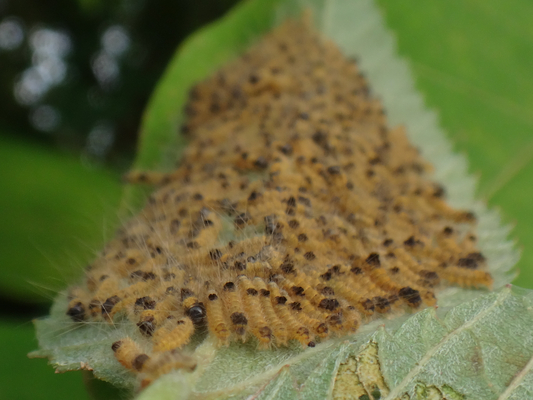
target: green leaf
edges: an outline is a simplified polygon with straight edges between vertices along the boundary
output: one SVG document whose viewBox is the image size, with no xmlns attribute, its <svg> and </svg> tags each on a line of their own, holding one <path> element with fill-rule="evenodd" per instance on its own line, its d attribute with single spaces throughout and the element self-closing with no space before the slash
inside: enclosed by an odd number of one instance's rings
<svg viewBox="0 0 533 400">
<path fill-rule="evenodd" d="M 406 393 L 413 398 L 495 398 L 506 393 L 502 398 L 527 399 L 519 390 L 527 390 L 533 345 L 527 335 L 531 328 L 531 294 L 515 293 L 508 288 L 479 297 L 485 292 L 452 288 L 438 293 L 440 309 L 437 315 L 434 309 L 425 310 L 408 319 L 380 320 L 365 326 L 354 336 L 331 340 L 305 351 L 297 346 L 260 352 L 252 342 L 218 349 L 207 339 L 194 351 L 201 363 L 193 373 L 174 372 L 161 378 L 139 394 L 142 400 L 176 398 L 178 392 L 183 397 L 245 398 L 250 395 L 270 399 L 315 398 L 320 399 L 342 394 L 342 387 L 360 393 L 361 399 L 399 398 Z M 489 268 L 495 279 L 495 287 L 502 287 L 514 277 L 509 272 L 518 258 L 512 242 L 507 241 L 508 228 L 501 228 L 499 216 L 474 199 L 475 180 L 467 174 L 467 165 L 464 157 L 454 154 L 438 124 L 436 114 L 425 109 L 421 97 L 415 90 L 407 63 L 395 56 L 395 42 L 384 26 L 379 12 L 371 1 L 328 0 L 302 1 L 250 0 L 241 4 L 224 18 L 194 35 L 181 47 L 160 83 L 145 114 L 136 169 L 166 169 L 177 157 L 177 131 L 182 121 L 181 110 L 191 85 L 234 57 L 260 35 L 287 16 L 309 7 L 313 8 L 319 29 L 338 44 L 348 56 L 357 56 L 371 86 L 385 104 L 391 124 L 405 124 L 411 139 L 436 167 L 435 178 L 446 186 L 450 202 L 455 206 L 473 209 L 479 217 L 479 246 L 489 260 Z M 65 370 L 90 366 L 96 375 L 119 386 L 134 387 L 133 378 L 112 356 L 110 344 L 127 334 L 142 342 L 135 330 L 127 324 L 108 325 L 90 324 L 76 326 L 65 316 L 66 300 L 60 296 L 49 318 L 36 322 L 41 349 L 36 355 L 49 357 L 55 366 Z M 143 198 L 132 188 L 124 200 L 131 205 Z"/>
<path fill-rule="evenodd" d="M 190 394 L 197 398 L 245 398 L 251 395 L 266 399 L 322 399 L 353 392 L 371 395 L 379 392 L 384 399 L 398 399 L 406 393 L 413 397 L 416 391 L 441 393 L 439 398 L 444 398 L 445 393 L 455 393 L 456 398 L 488 400 L 493 399 L 528 399 L 533 390 L 533 343 L 531 337 L 533 326 L 533 292 L 506 286 L 498 292 L 487 294 L 449 309 L 427 309 L 408 318 L 377 322 L 364 326 L 356 335 L 330 340 L 312 349 L 303 350 L 298 346 L 262 351 L 258 351 L 255 343 L 233 344 L 228 348 L 216 349 L 210 341 L 205 342 L 195 351 L 201 363 L 194 373 L 184 373 L 177 371 L 165 376 L 141 393 L 138 400 L 156 400 L 186 398 Z M 122 387 L 133 387 L 133 376 L 119 365 L 110 353 L 111 344 L 128 333 L 126 327 L 92 324 L 86 324 L 73 329 L 64 312 L 66 302 L 63 298 L 54 308 L 51 317 L 36 322 L 41 349 L 32 356 L 48 356 L 59 371 L 92 367 L 95 375 Z M 175 397 L 178 391 L 184 397 Z"/>
</svg>

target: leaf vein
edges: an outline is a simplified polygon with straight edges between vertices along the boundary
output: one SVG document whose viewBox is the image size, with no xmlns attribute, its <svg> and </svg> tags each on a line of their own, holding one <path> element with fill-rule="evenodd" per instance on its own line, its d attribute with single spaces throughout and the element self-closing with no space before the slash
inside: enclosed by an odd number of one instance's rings
<svg viewBox="0 0 533 400">
<path fill-rule="evenodd" d="M 432 358 L 447 342 L 455 336 L 464 331 L 467 330 L 498 306 L 510 296 L 510 290 L 506 289 L 496 299 L 493 304 L 489 306 L 479 313 L 469 321 L 448 333 L 442 340 L 429 350 L 419 362 L 405 377 L 397 386 L 393 388 L 389 395 L 385 400 L 391 400 L 400 396 L 400 394 L 408 385 L 423 369 Z"/>
</svg>

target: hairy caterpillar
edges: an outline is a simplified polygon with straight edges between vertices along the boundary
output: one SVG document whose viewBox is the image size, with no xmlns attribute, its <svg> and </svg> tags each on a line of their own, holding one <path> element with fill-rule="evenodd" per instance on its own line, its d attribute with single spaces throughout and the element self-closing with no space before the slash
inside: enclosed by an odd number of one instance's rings
<svg viewBox="0 0 533 400">
<path fill-rule="evenodd" d="M 431 168 L 408 142 L 401 127 L 389 128 L 380 102 L 373 97 L 357 66 L 301 22 L 290 22 L 277 29 L 237 61 L 192 89 L 187 110 L 188 120 L 183 130 L 191 142 L 177 170 L 171 173 L 130 173 L 129 180 L 158 185 L 143 211 L 123 227 L 88 269 L 85 284 L 73 289 L 67 313 L 75 323 L 97 320 L 112 322 L 124 318 L 136 325 L 148 344 L 145 352 L 129 337 L 113 344 L 114 355 L 126 368 L 143 375 L 145 384 L 170 368 L 194 368 L 194 360 L 180 352 L 194 334 L 205 329 L 223 345 L 233 341 L 257 340 L 259 348 L 285 346 L 291 339 L 312 347 L 317 341 L 354 332 L 358 326 L 381 314 L 435 304 L 435 291 L 447 285 L 490 286 L 493 278 L 483 270 L 484 258 L 475 245 L 473 213 L 452 209 L 444 202 L 444 190 L 430 181 Z"/>
</svg>

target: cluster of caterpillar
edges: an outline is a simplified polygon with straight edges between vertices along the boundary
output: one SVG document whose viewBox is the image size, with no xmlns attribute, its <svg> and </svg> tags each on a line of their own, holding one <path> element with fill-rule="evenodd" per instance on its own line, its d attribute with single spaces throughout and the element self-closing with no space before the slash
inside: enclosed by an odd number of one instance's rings
<svg viewBox="0 0 533 400">
<path fill-rule="evenodd" d="M 239 59 L 191 89 L 183 132 L 191 141 L 177 169 L 171 173 L 130 173 L 129 180 L 158 186 L 143 210 L 126 224 L 87 269 L 85 283 L 72 289 L 67 313 L 74 322 L 131 320 L 145 339 L 144 350 L 128 336 L 113 344 L 112 350 L 123 366 L 143 376 L 145 384 L 172 368 L 194 369 L 195 360 L 181 351 L 202 328 L 222 346 L 234 341 L 256 340 L 260 349 L 287 345 L 291 339 L 311 347 L 329 337 L 349 334 L 378 315 L 436 305 L 435 291 L 452 284 L 469 287 L 492 286 L 492 277 L 484 269 L 485 259 L 476 246 L 474 214 L 447 206 L 444 190 L 430 180 L 431 168 L 408 141 L 402 127 L 389 128 L 380 102 L 374 98 L 355 62 L 345 58 L 333 44 L 323 39 L 303 22 L 289 21 L 272 32 Z"/>
</svg>

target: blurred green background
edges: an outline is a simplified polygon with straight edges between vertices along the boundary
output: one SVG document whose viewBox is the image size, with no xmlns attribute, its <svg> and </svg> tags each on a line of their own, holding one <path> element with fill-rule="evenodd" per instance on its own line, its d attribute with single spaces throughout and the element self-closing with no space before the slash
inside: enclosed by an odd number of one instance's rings
<svg viewBox="0 0 533 400">
<path fill-rule="evenodd" d="M 77 279 L 85 265 L 118 224 L 117 209 L 121 195 L 120 176 L 132 161 L 138 128 L 146 101 L 178 44 L 193 30 L 223 14 L 236 0 L 182 0 L 173 3 L 162 0 L 0 0 L 0 218 L 0 330 L 2 362 L 0 369 L 0 399 L 88 399 L 81 372 L 56 375 L 44 360 L 28 360 L 25 354 L 37 347 L 30 319 L 45 314 L 55 293 Z M 438 110 L 443 124 L 459 152 L 467 153 L 471 172 L 480 175 L 479 195 L 501 211 L 505 221 L 516 225 L 513 234 L 523 251 L 517 285 L 533 288 L 533 198 L 533 35 L 529 18 L 533 13 L 533 3 L 523 0 L 450 0 L 446 2 L 406 0 L 401 2 L 378 0 L 388 25 L 397 35 L 400 54 L 410 59 L 419 90 L 425 95 L 428 105 Z"/>
</svg>

